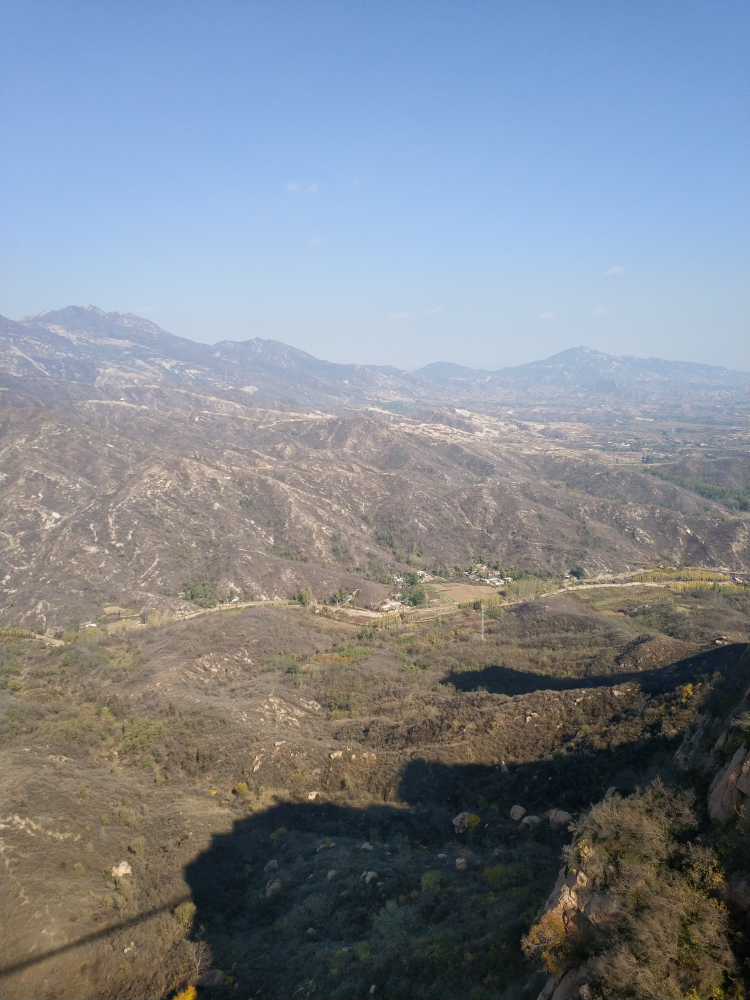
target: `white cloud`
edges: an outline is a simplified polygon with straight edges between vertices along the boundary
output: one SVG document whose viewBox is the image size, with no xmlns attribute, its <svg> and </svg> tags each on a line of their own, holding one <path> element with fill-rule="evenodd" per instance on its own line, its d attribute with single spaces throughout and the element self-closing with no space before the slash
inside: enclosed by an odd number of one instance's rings
<svg viewBox="0 0 750 1000">
<path fill-rule="evenodd" d="M 310 243 L 311 246 L 321 246 L 324 242 L 324 238 L 321 236 L 311 238 Z"/>
<path fill-rule="evenodd" d="M 592 316 L 596 318 L 604 318 L 608 317 L 612 314 L 612 310 L 604 307 L 600 307 L 593 310 Z"/>
<path fill-rule="evenodd" d="M 615 265 L 611 267 L 605 272 L 605 276 L 612 277 L 621 277 L 624 275 L 625 271 L 623 267 Z"/>
<path fill-rule="evenodd" d="M 542 312 L 536 316 L 536 321 L 546 321 L 554 318 L 556 314 L 553 312 Z"/>
<path fill-rule="evenodd" d="M 317 191 L 318 187 L 318 186 L 317 182 L 314 182 L 309 185 L 308 190 L 309 192 L 313 193 Z"/>
<path fill-rule="evenodd" d="M 425 314 L 425 318 L 439 315 L 445 309 L 445 305 L 440 305 L 430 309 L 429 308 Z"/>
<path fill-rule="evenodd" d="M 300 184 L 296 181 L 287 183 L 287 190 L 290 192 L 300 192 Z"/>
<path fill-rule="evenodd" d="M 406 311 L 398 311 L 400 312 L 395 312 L 389 315 L 387 318 L 390 321 L 397 321 L 405 319 L 409 317 L 410 313 Z"/>
</svg>

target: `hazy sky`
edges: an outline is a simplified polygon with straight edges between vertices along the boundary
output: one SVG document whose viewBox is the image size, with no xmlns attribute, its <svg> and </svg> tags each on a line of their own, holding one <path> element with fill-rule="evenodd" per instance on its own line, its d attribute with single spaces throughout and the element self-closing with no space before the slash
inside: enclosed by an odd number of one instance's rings
<svg viewBox="0 0 750 1000">
<path fill-rule="evenodd" d="M 600 0 L 400 0 L 191 0 L 5 0 L 0 4 L 3 120 L 3 313 L 11 317 L 85 302 L 144 315 L 172 332 L 203 341 L 274 337 L 331 360 L 387 363 L 410 368 L 438 359 L 491 368 L 537 359 L 579 343 L 614 353 L 667 357 L 747 368 L 748 288 L 748 36 L 750 6 L 737 0 Z"/>
</svg>

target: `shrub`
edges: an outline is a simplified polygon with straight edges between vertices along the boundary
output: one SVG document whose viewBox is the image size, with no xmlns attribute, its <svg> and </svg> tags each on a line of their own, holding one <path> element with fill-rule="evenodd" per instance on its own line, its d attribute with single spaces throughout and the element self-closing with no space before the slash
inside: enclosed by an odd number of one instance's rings
<svg viewBox="0 0 750 1000">
<path fill-rule="evenodd" d="M 191 933 L 195 916 L 197 911 L 196 905 L 190 901 L 186 901 L 179 904 L 173 912 L 173 916 L 185 936 Z"/>
<path fill-rule="evenodd" d="M 74 876 L 79 878 L 84 877 L 86 873 L 83 865 L 79 861 L 73 865 L 72 872 Z"/>
<path fill-rule="evenodd" d="M 249 496 L 245 496 L 240 499 L 239 504 L 241 507 L 247 510 L 251 510 L 255 508 L 256 502 L 254 498 Z"/>
<path fill-rule="evenodd" d="M 309 586 L 301 590 L 296 597 L 296 599 L 302 606 L 307 607 L 313 603 L 314 599 L 313 591 Z"/>
<path fill-rule="evenodd" d="M 144 855 L 146 842 L 144 836 L 138 836 L 131 841 L 129 845 L 129 849 L 135 856 L 140 856 Z"/>
<path fill-rule="evenodd" d="M 236 795 L 243 797 L 247 795 L 248 791 L 248 787 L 246 782 L 242 781 L 236 784 L 233 790 Z"/>
<path fill-rule="evenodd" d="M 426 606 L 428 602 L 426 590 L 422 585 L 412 587 L 407 595 L 408 604 L 414 607 L 422 607 Z"/>
<path fill-rule="evenodd" d="M 393 535 L 388 531 L 383 529 L 377 531 L 376 535 L 377 541 L 389 548 L 394 549 L 397 543 L 396 542 Z"/>
<path fill-rule="evenodd" d="M 488 883 L 493 884 L 500 883 L 503 877 L 505 869 L 501 866 L 487 866 L 483 872 L 483 876 Z"/>
<path fill-rule="evenodd" d="M 274 544 L 266 549 L 270 553 L 291 561 L 298 561 L 299 557 L 292 549 L 285 545 L 281 544 Z"/>
<path fill-rule="evenodd" d="M 142 753 L 148 749 L 155 743 L 162 731 L 163 727 L 161 723 L 146 718 L 133 721 L 126 729 L 120 747 L 122 753 Z"/>
<path fill-rule="evenodd" d="M 213 589 L 213 585 L 209 581 L 205 580 L 201 582 L 187 582 L 182 585 L 182 592 L 184 599 L 197 603 L 202 607 L 208 607 L 215 606 L 218 602 Z"/>
<path fill-rule="evenodd" d="M 433 871 L 429 871 L 421 877 L 420 883 L 422 890 L 425 891 L 431 890 L 439 887 L 443 881 L 443 876 L 441 873 Z"/>
<path fill-rule="evenodd" d="M 174 1000 L 197 1000 L 197 991 L 195 986 L 189 985 L 186 989 L 182 991 L 174 997 Z"/>
</svg>

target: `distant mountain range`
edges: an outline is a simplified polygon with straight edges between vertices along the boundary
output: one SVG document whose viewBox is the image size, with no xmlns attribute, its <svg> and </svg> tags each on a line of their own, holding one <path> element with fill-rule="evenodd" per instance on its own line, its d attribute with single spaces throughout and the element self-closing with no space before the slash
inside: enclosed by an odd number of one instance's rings
<svg viewBox="0 0 750 1000">
<path fill-rule="evenodd" d="M 745 484 L 747 374 L 707 366 L 611 356 L 579 347 L 531 364 L 489 373 L 440 362 L 411 373 L 394 368 L 329 363 L 276 341 L 259 339 L 204 345 L 172 335 L 138 316 L 73 307 L 2 324 L 4 622 L 47 629 L 95 619 L 104 604 L 126 604 L 182 613 L 193 606 L 177 597 L 186 581 L 209 581 L 219 596 L 235 591 L 262 597 L 285 597 L 309 585 L 316 595 L 332 595 L 341 585 L 374 607 L 388 595 L 393 573 L 468 565 L 478 554 L 506 566 L 560 574 L 579 564 L 591 575 L 654 566 L 666 556 L 675 563 L 746 570 L 748 521 L 722 501 Z M 703 493 L 689 488 L 698 476 Z"/>
<path fill-rule="evenodd" d="M 256 338 L 242 342 L 225 340 L 209 346 L 173 335 L 135 314 L 108 313 L 93 306 L 73 306 L 16 320 L 1 319 L 5 377 L 87 384 L 108 395 L 128 387 L 167 385 L 224 394 L 246 401 L 249 394 L 260 400 L 328 408 L 372 406 L 406 410 L 427 406 L 459 405 L 491 412 L 501 406 L 577 408 L 652 404 L 744 408 L 750 375 L 720 367 L 650 358 L 617 357 L 583 347 L 572 348 L 543 360 L 490 372 L 437 361 L 411 373 L 394 367 L 331 363 L 274 340 Z"/>
</svg>

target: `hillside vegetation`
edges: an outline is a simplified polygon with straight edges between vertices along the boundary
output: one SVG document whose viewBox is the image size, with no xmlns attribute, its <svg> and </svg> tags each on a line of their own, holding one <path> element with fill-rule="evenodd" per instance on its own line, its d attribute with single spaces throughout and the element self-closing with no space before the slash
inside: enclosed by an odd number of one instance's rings
<svg viewBox="0 0 750 1000">
<path fill-rule="evenodd" d="M 482 641 L 479 610 L 468 608 L 419 622 L 393 615 L 385 629 L 308 607 L 229 609 L 195 619 L 55 646 L 14 634 L 3 637 L 3 793 L 8 861 L 2 887 L 7 924 L 3 997 L 39 995 L 53 981 L 55 997 L 171 997 L 199 979 L 201 996 L 328 997 L 537 997 L 549 975 L 585 974 L 593 996 L 671 997 L 676 983 L 687 996 L 741 997 L 748 951 L 736 908 L 724 901 L 722 887 L 738 863 L 747 830 L 713 826 L 706 816 L 704 772 L 684 768 L 674 756 L 707 712 L 720 724 L 740 703 L 749 678 L 739 639 L 747 625 L 745 597 L 717 591 L 659 592 L 643 588 L 602 588 L 514 605 L 487 621 Z M 624 895 L 614 923 L 574 946 L 554 936 L 542 914 L 562 858 L 598 888 Z M 29 960 L 29 948 L 43 933 L 45 948 Z M 650 921 L 661 929 L 650 945 Z"/>
</svg>

